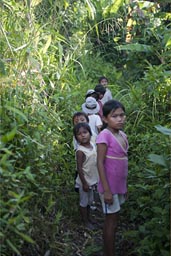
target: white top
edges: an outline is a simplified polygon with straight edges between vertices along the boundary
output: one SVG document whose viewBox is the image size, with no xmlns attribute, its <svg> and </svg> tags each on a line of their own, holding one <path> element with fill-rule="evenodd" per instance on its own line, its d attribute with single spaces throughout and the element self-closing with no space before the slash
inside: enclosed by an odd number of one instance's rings
<svg viewBox="0 0 171 256">
<path fill-rule="evenodd" d="M 100 116 L 95 114 L 90 114 L 92 115 L 88 115 L 89 121 L 89 125 L 92 131 L 93 132 L 98 135 L 98 131 L 97 127 L 102 125 L 102 122 Z"/>
<path fill-rule="evenodd" d="M 84 153 L 85 157 L 85 162 L 84 160 L 82 168 L 84 175 L 85 179 L 89 186 L 95 185 L 98 181 L 99 179 L 97 167 L 97 154 L 95 146 L 91 143 L 91 144 L 93 148 L 87 148 L 83 146 L 79 145 L 77 151 L 82 151 Z M 79 175 L 77 175 L 76 182 L 77 184 L 82 185 L 82 183 L 80 179 Z"/>
<path fill-rule="evenodd" d="M 111 91 L 107 88 L 106 87 L 106 91 L 103 98 L 102 97 L 101 101 L 103 105 L 108 101 L 112 99 L 112 95 Z"/>
</svg>

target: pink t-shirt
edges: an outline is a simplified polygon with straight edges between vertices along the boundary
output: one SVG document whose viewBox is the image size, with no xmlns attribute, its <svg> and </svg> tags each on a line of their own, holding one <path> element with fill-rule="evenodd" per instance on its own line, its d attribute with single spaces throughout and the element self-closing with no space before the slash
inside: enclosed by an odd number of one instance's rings
<svg viewBox="0 0 171 256">
<path fill-rule="evenodd" d="M 123 147 L 117 139 L 108 129 L 103 129 L 105 130 L 101 131 L 97 138 L 96 143 L 97 144 L 103 143 L 107 145 L 107 149 L 106 156 L 104 163 L 104 167 L 106 175 L 107 180 L 112 194 L 125 194 L 127 191 L 127 185 L 128 165 L 128 159 L 127 155 L 128 147 L 128 142 L 127 137 L 125 133 L 121 131 L 119 131 L 119 133 L 123 138 L 125 142 L 126 148 L 123 148 Z M 101 181 L 99 181 L 98 186 L 98 191 L 101 193 L 105 192 L 104 191 Z"/>
</svg>

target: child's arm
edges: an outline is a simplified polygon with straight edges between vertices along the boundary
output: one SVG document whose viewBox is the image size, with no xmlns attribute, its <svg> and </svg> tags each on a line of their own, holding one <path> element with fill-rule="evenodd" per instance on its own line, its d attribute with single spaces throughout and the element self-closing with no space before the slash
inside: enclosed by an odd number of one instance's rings
<svg viewBox="0 0 171 256">
<path fill-rule="evenodd" d="M 98 133 L 100 133 L 102 126 L 103 125 L 98 125 L 100 126 L 97 126 Z"/>
<path fill-rule="evenodd" d="M 97 144 L 97 164 L 100 180 L 101 180 L 104 191 L 104 200 L 106 204 L 112 204 L 113 202 L 113 198 L 108 182 L 106 178 L 106 176 L 104 168 L 104 163 L 107 149 L 107 145 L 104 143 L 99 143 L 101 144 Z"/>
<path fill-rule="evenodd" d="M 102 126 L 102 122 L 100 116 L 97 115 L 96 118 L 96 125 L 98 132 L 99 133 L 100 133 Z"/>
<path fill-rule="evenodd" d="M 83 152 L 78 150 L 76 153 L 77 165 L 77 169 L 80 179 L 82 183 L 83 189 L 86 193 L 87 191 L 88 193 L 89 187 L 86 180 L 85 179 L 82 167 L 85 160 L 85 156 Z"/>
</svg>

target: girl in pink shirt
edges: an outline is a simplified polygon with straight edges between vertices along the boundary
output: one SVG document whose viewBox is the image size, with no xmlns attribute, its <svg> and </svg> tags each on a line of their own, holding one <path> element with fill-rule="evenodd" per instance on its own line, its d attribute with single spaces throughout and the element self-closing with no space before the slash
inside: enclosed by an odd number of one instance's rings
<svg viewBox="0 0 171 256">
<path fill-rule="evenodd" d="M 125 196 L 127 192 L 127 185 L 128 163 L 127 150 L 128 152 L 128 143 L 126 135 L 122 130 L 125 122 L 125 109 L 123 105 L 119 102 L 115 100 L 110 100 L 104 104 L 103 109 L 103 119 L 105 123 L 106 127 L 103 131 L 101 131 L 97 138 L 97 163 L 99 175 L 100 180 L 98 185 L 98 189 L 100 196 L 105 217 L 103 232 L 104 246 L 104 256 L 115 256 L 115 246 L 114 244 L 115 240 L 115 236 L 118 219 L 118 215 L 120 210 L 120 206 L 125 200 Z"/>
</svg>

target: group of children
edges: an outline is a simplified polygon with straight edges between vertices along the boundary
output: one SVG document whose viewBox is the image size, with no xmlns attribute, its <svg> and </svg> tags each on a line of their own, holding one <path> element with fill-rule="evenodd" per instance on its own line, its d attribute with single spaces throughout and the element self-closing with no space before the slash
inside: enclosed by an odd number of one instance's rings
<svg viewBox="0 0 171 256">
<path fill-rule="evenodd" d="M 90 216 L 90 207 L 94 199 L 93 190 L 97 183 L 97 187 L 102 205 L 103 212 L 105 216 L 103 231 L 104 249 L 104 256 L 115 256 L 114 249 L 115 236 L 118 219 L 118 214 L 120 210 L 120 205 L 125 201 L 127 193 L 127 184 L 128 162 L 127 151 L 128 153 L 128 142 L 126 134 L 123 131 L 125 120 L 125 108 L 121 103 L 113 99 L 110 90 L 107 88 L 108 80 L 105 76 L 99 79 L 99 84 L 93 89 L 87 91 L 85 98 L 85 103 L 82 104 L 82 111 L 74 114 L 73 118 L 74 130 L 73 128 L 74 138 L 74 149 L 76 153 L 77 174 L 76 179 L 76 187 L 78 188 L 80 201 L 79 202 L 80 211 L 83 223 L 88 229 L 93 229 L 93 225 Z"/>
</svg>

